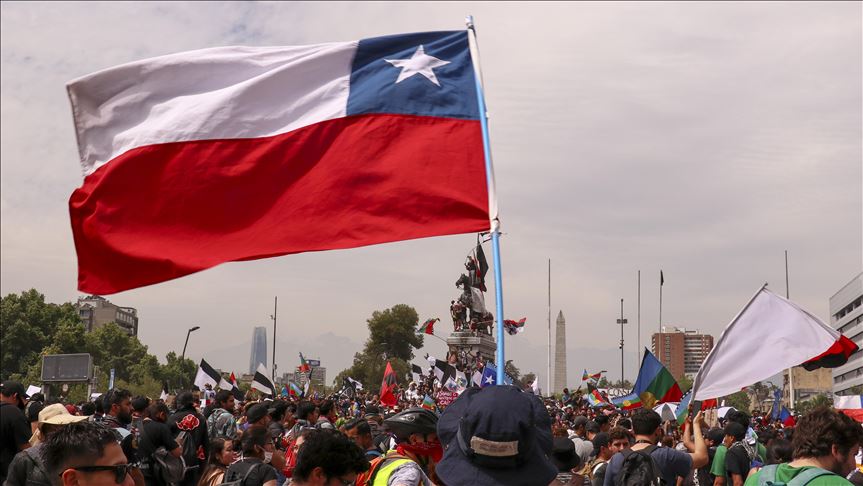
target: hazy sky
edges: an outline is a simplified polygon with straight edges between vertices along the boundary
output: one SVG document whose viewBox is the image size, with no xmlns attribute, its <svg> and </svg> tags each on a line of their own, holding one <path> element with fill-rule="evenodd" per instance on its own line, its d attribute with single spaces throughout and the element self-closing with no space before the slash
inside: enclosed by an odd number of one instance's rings
<svg viewBox="0 0 863 486">
<path fill-rule="evenodd" d="M 506 339 L 508 355 L 524 371 L 537 371 L 546 383 L 547 258 L 552 260 L 552 313 L 562 310 L 567 319 L 569 383 L 577 384 L 582 368 L 620 374 L 618 313 L 621 298 L 625 299 L 627 379 L 635 376 L 637 271 L 641 270 L 642 344 L 658 326 L 659 271 L 664 269 L 663 323 L 718 334 L 764 281 L 784 295 L 784 250 L 790 251 L 790 298 L 828 322 L 828 298 L 861 270 L 861 129 L 861 3 L 467 3 L 234 3 L 172 2 L 72 3 L 2 2 L 1 40 L 0 151 L 0 290 L 4 295 L 36 287 L 52 302 L 76 300 L 76 260 L 66 203 L 82 180 L 65 83 L 80 76 L 121 63 L 174 52 L 225 45 L 300 45 L 417 31 L 462 29 L 465 14 L 475 15 L 480 44 L 503 229 L 502 250 L 506 317 L 527 317 L 526 332 Z M 475 235 L 462 235 L 229 264 L 177 280 L 109 296 L 114 303 L 139 309 L 141 339 L 158 356 L 182 349 L 187 327 L 202 326 L 191 338 L 187 355 L 225 369 L 246 372 L 253 326 L 266 325 L 271 340 L 273 296 L 279 296 L 278 364 L 283 372 L 298 364 L 297 352 L 322 359 L 330 378 L 349 364 L 367 336 L 365 321 L 373 311 L 404 302 L 415 307 L 422 318 L 440 316 L 439 334 L 449 330 L 448 305 L 459 294 L 454 285 Z M 444 343 L 431 338 L 421 353 L 444 356 Z"/>
</svg>

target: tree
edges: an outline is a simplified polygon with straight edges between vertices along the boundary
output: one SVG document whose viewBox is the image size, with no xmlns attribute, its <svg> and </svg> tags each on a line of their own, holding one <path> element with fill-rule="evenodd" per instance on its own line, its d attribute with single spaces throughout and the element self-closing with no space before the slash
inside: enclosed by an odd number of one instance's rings
<svg viewBox="0 0 863 486">
<path fill-rule="evenodd" d="M 409 362 L 414 358 L 414 350 L 423 346 L 423 334 L 417 334 L 418 314 L 411 306 L 399 304 L 383 311 L 375 311 L 367 321 L 369 336 L 362 352 L 355 354 L 352 366 L 337 375 L 333 383 L 336 388 L 340 388 L 344 378 L 349 376 L 363 383 L 364 388 L 374 391 L 379 391 L 387 361 L 391 363 L 396 376 L 406 376 L 410 371 Z"/>
<path fill-rule="evenodd" d="M 692 387 L 693 381 L 690 377 L 684 374 L 678 381 L 678 384 L 682 392 L 685 393 L 689 391 Z"/>
<path fill-rule="evenodd" d="M 166 364 L 159 367 L 158 378 L 162 381 L 166 382 L 170 390 L 187 390 L 191 389 L 194 376 L 197 370 L 197 366 L 193 360 L 185 358 L 181 361 L 180 357 L 175 352 L 171 351 L 166 356 Z"/>
<path fill-rule="evenodd" d="M 86 335 L 88 352 L 93 356 L 94 361 L 106 372 L 111 369 L 115 369 L 115 379 L 130 381 L 142 380 L 146 376 L 152 376 L 158 373 L 158 361 L 153 357 L 148 358 L 148 348 L 135 337 L 128 334 L 114 323 L 109 323 Z"/>
<path fill-rule="evenodd" d="M 18 295 L 10 294 L 0 300 L 0 347 L 3 351 L 0 355 L 0 379 L 5 380 L 14 375 L 20 376 L 29 372 L 29 368 L 39 361 L 44 348 L 51 343 L 55 332 L 63 324 L 69 324 L 81 322 L 73 305 L 68 302 L 61 305 L 46 303 L 44 295 L 33 288 Z"/>
<path fill-rule="evenodd" d="M 603 388 L 605 389 L 610 387 L 610 383 L 605 376 L 602 376 L 598 382 L 597 387 L 599 388 Z"/>
<path fill-rule="evenodd" d="M 805 414 L 818 407 L 824 406 L 831 407 L 833 406 L 833 402 L 831 398 L 823 394 L 818 394 L 805 400 L 801 400 L 795 403 L 795 412 L 799 414 Z"/>
<path fill-rule="evenodd" d="M 745 391 L 740 391 L 723 398 L 727 406 L 735 407 L 735 409 L 749 413 L 751 405 L 750 399 L 748 395 Z"/>
<path fill-rule="evenodd" d="M 531 372 L 526 374 L 521 378 L 521 380 L 522 388 L 526 388 L 530 386 L 536 379 L 537 378 L 535 373 Z M 549 394 L 550 391 L 545 392 Z"/>
</svg>

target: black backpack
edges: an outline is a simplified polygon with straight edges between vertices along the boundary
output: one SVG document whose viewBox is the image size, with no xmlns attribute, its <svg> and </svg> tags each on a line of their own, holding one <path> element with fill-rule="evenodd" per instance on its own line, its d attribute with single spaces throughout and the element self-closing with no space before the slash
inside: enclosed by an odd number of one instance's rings
<svg viewBox="0 0 863 486">
<path fill-rule="evenodd" d="M 651 445 L 645 448 L 635 451 L 631 449 L 623 451 L 623 462 L 619 471 L 615 478 L 615 486 L 664 486 L 665 482 L 660 470 L 651 455 L 653 451 L 657 449 L 657 445 Z"/>
</svg>

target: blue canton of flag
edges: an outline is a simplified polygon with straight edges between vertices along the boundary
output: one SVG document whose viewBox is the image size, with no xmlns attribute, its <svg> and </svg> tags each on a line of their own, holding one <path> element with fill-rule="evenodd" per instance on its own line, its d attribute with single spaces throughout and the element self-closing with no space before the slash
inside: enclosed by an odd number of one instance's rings
<svg viewBox="0 0 863 486">
<path fill-rule="evenodd" d="M 470 55 L 467 30 L 455 31 L 414 33 L 370 38 L 359 41 L 352 65 L 346 115 L 387 114 L 414 115 L 479 120 L 473 64 Z"/>
<path fill-rule="evenodd" d="M 494 366 L 490 364 L 486 364 L 485 368 L 484 368 L 481 381 L 480 386 L 483 387 L 496 384 L 496 370 Z"/>
</svg>

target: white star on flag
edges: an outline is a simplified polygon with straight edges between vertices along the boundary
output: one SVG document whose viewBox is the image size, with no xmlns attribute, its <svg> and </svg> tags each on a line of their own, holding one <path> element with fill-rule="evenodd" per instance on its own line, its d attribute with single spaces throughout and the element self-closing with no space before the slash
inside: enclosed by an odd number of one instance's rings
<svg viewBox="0 0 863 486">
<path fill-rule="evenodd" d="M 490 376 L 489 376 L 485 378 L 486 383 L 490 385 L 490 384 L 494 384 L 494 378 Z"/>
<path fill-rule="evenodd" d="M 425 54 L 424 46 L 420 45 L 410 59 L 392 60 L 387 59 L 386 61 L 394 66 L 402 69 L 396 81 L 396 84 L 416 74 L 420 74 L 439 87 L 441 85 L 432 69 L 441 67 L 450 63 L 450 61 L 445 61 Z"/>
</svg>

